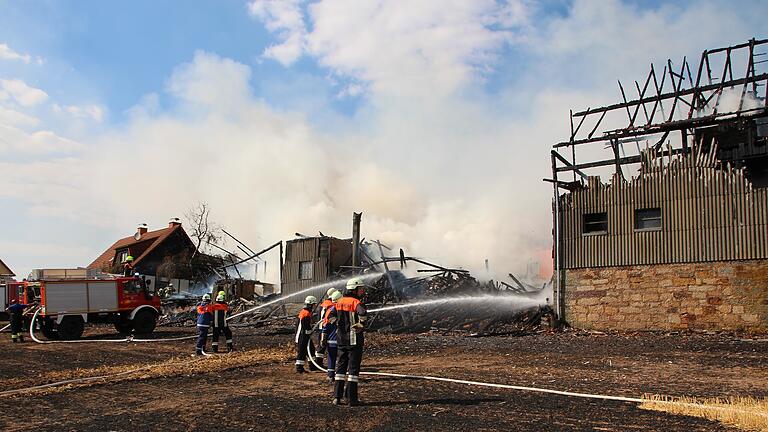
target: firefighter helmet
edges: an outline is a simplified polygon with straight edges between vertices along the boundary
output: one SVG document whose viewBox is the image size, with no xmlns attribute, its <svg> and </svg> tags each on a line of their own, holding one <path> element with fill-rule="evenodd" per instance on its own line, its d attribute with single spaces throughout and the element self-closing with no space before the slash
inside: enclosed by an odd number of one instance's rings
<svg viewBox="0 0 768 432">
<path fill-rule="evenodd" d="M 337 290 L 332 295 L 331 293 L 330 299 L 334 302 L 335 302 L 342 298 L 343 296 L 341 292 Z"/>
<path fill-rule="evenodd" d="M 317 300 L 315 296 L 310 295 L 305 298 L 304 304 L 307 305 L 317 304 Z"/>
<path fill-rule="evenodd" d="M 225 299 L 225 294 L 223 292 L 219 292 L 219 293 L 216 298 L 216 301 L 221 302 L 223 302 Z"/>
<path fill-rule="evenodd" d="M 211 297 L 209 293 L 208 295 L 207 293 L 203 295 L 202 300 L 205 301 L 210 301 Z"/>
<path fill-rule="evenodd" d="M 330 298 L 331 298 L 334 293 L 339 291 L 335 288 L 329 288 L 326 293 L 327 297 Z"/>
<path fill-rule="evenodd" d="M 125 260 L 126 262 L 130 262 L 134 260 L 133 256 L 129 255 L 128 255 Z"/>
<path fill-rule="evenodd" d="M 351 294 L 357 290 L 365 288 L 366 284 L 364 283 L 363 279 L 359 277 L 356 277 L 349 280 L 346 284 L 345 288 L 344 295 L 348 295 Z"/>
</svg>

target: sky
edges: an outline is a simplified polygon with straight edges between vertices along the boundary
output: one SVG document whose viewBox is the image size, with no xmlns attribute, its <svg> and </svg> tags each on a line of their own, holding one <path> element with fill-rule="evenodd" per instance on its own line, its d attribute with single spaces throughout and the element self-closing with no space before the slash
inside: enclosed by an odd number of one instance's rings
<svg viewBox="0 0 768 432">
<path fill-rule="evenodd" d="M 0 258 L 22 277 L 34 268 L 86 266 L 118 238 L 132 235 L 140 222 L 159 229 L 200 201 L 210 204 L 212 219 L 257 249 L 302 233 L 350 237 L 352 211 L 363 211 L 363 236 L 443 264 L 474 270 L 479 276 L 499 278 L 509 272 L 521 273 L 531 261 L 550 267 L 552 188 L 541 179 L 550 176 L 549 147 L 568 138 L 568 110 L 615 103 L 621 98 L 615 81 L 642 80 L 651 63 L 698 57 L 704 49 L 741 43 L 752 37 L 765 38 L 766 1 L 515 0 L 421 0 L 405 2 L 369 0 L 220 0 L 107 2 L 94 0 L 0 0 L 0 225 Z M 489 259 L 490 273 L 484 274 L 484 260 Z"/>
</svg>

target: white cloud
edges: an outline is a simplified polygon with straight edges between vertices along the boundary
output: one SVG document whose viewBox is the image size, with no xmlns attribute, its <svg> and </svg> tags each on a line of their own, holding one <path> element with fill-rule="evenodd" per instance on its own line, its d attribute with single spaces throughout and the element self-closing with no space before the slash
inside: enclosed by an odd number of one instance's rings
<svg viewBox="0 0 768 432">
<path fill-rule="evenodd" d="M 62 154 L 72 154 L 80 151 L 85 147 L 81 143 L 62 137 L 51 131 L 45 130 L 41 130 L 30 133 L 6 124 L 0 124 L 0 149 L 6 156 L 10 154 L 37 155 Z"/>
<path fill-rule="evenodd" d="M 19 126 L 37 126 L 41 121 L 36 117 L 0 106 L 0 125 Z"/>
<path fill-rule="evenodd" d="M 47 93 L 40 89 L 31 87 L 21 80 L 17 79 L 0 79 L 0 101 L 7 100 L 13 100 L 20 105 L 25 107 L 29 107 L 37 105 L 47 100 L 48 96 Z"/>
<path fill-rule="evenodd" d="M 220 110 L 234 113 L 247 101 L 250 90 L 248 82 L 251 75 L 251 70 L 243 64 L 202 51 L 197 51 L 191 63 L 183 64 L 176 68 L 167 84 L 167 89 L 169 93 L 192 106 L 208 109 Z"/>
<path fill-rule="evenodd" d="M 33 62 L 39 65 L 43 65 L 44 61 L 41 57 L 34 57 L 29 54 L 25 54 L 19 53 L 10 48 L 6 43 L 0 43 L 0 60 L 17 60 L 21 61 L 26 64 Z"/>
<path fill-rule="evenodd" d="M 521 27 L 528 22 L 528 7 L 521 1 L 476 0 L 471 2 L 459 0 L 440 0 L 408 2 L 326 0 L 309 5 L 312 30 L 308 32 L 303 20 L 300 2 L 258 1 L 251 3 L 251 13 L 263 21 L 267 29 L 277 34 L 281 44 L 268 47 L 266 54 L 276 58 L 284 64 L 290 64 L 300 56 L 303 49 L 337 74 L 370 84 L 371 91 L 401 94 L 411 92 L 436 92 L 442 95 L 458 89 L 477 76 L 493 68 L 498 51 L 515 36 L 512 30 Z"/>
<path fill-rule="evenodd" d="M 302 10 L 302 0 L 252 0 L 247 7 L 250 14 L 264 22 L 266 28 L 277 35 L 280 42 L 269 46 L 264 53 L 265 57 L 272 58 L 285 65 L 289 65 L 296 61 L 303 53 L 305 40 L 306 30 Z"/>
<path fill-rule="evenodd" d="M 99 105 L 94 104 L 76 105 L 65 105 L 53 104 L 52 107 L 53 111 L 57 113 L 65 113 L 75 118 L 85 119 L 89 119 L 100 123 L 104 118 L 105 112 L 105 108 Z"/>
</svg>

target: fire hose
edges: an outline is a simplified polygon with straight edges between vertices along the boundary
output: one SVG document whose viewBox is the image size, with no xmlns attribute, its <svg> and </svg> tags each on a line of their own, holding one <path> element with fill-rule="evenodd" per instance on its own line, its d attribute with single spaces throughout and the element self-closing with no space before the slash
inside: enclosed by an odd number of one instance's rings
<svg viewBox="0 0 768 432">
<path fill-rule="evenodd" d="M 34 333 L 34 327 L 39 315 L 40 308 L 36 309 L 30 322 L 29 333 L 32 340 L 37 343 L 42 344 L 67 343 L 112 343 L 135 342 L 143 343 L 144 342 L 161 342 L 186 340 L 198 337 L 194 335 L 190 336 L 176 337 L 172 338 L 150 339 L 135 338 L 131 336 L 126 337 L 122 339 L 94 339 L 80 340 L 58 341 L 42 340 L 36 337 Z"/>
</svg>

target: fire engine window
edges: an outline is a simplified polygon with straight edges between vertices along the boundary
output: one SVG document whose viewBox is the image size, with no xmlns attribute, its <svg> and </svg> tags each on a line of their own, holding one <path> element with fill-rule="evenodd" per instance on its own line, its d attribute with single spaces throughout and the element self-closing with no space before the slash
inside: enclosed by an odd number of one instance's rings
<svg viewBox="0 0 768 432">
<path fill-rule="evenodd" d="M 607 213 L 604 212 L 600 213 L 594 213 L 584 214 L 583 219 L 583 234 L 604 234 L 608 232 L 608 222 Z"/>
<path fill-rule="evenodd" d="M 662 226 L 661 213 L 660 208 L 649 208 L 645 209 L 635 209 L 634 226 L 634 230 L 660 230 Z"/>
<path fill-rule="evenodd" d="M 313 261 L 300 261 L 299 264 L 299 280 L 308 280 L 312 279 L 313 275 Z"/>
<path fill-rule="evenodd" d="M 141 287 L 133 280 L 125 282 L 125 283 L 123 288 L 124 292 L 133 293 L 137 293 L 141 291 Z"/>
</svg>

